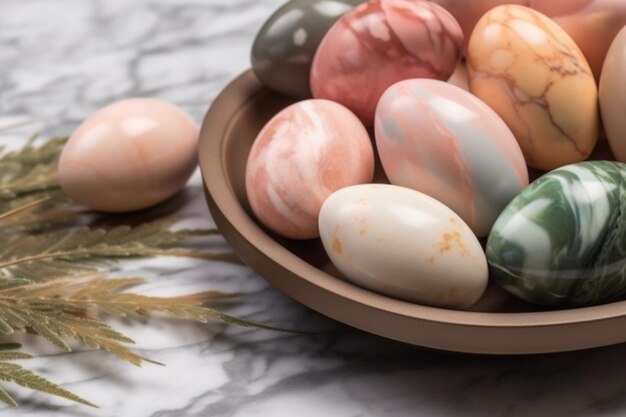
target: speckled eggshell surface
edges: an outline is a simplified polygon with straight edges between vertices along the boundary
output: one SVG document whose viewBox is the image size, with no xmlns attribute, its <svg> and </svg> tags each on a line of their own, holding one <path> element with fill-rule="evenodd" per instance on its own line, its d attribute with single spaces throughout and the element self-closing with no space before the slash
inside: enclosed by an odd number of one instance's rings
<svg viewBox="0 0 626 417">
<path fill-rule="evenodd" d="M 616 159 L 622 162 L 626 162 L 626 25 L 616 37 L 608 51 L 604 65 L 600 82 L 599 98 L 603 122 L 606 134 L 611 148 Z"/>
<path fill-rule="evenodd" d="M 371 0 L 357 7 L 342 17 L 328 32 L 317 51 L 312 65 L 310 82 L 313 96 L 338 102 L 349 108 L 370 128 L 373 124 L 376 104 L 385 90 L 394 83 L 404 79 L 420 77 L 446 80 L 452 75 L 461 56 L 463 35 L 460 27 L 454 18 L 444 9 L 432 3 L 418 0 Z"/>
<path fill-rule="evenodd" d="M 96 210 L 108 212 L 123 212 L 147 208 L 170 197 L 182 188 L 197 165 L 197 146 L 199 130 L 197 125 L 189 115 L 176 106 L 159 100 L 146 98 L 134 98 L 119 101 L 104 107 L 86 119 L 70 137 L 61 155 L 58 168 L 60 184 L 67 195 L 79 203 Z"/>
<path fill-rule="evenodd" d="M 571 163 L 582 161 L 589 157 L 597 141 L 599 123 L 596 84 L 590 69 L 580 50 L 567 34 L 551 20 L 538 12 L 522 6 L 508 5 L 494 8 L 484 15 L 478 23 L 471 37 L 468 50 L 468 66 L 470 91 L 496 111 L 513 132 L 521 147 L 529 166 L 547 171 Z"/>
<path fill-rule="evenodd" d="M 353 283 L 389 296 L 422 304 L 447 308 L 468 308 L 481 297 L 487 287 L 487 262 L 480 244 L 468 226 L 450 209 L 438 201 L 424 194 L 407 188 L 384 184 L 367 184 L 343 188 L 330 196 L 323 205 L 319 220 L 321 238 L 325 249 L 335 266 Z"/>
<path fill-rule="evenodd" d="M 267 227 L 279 235 L 295 239 L 306 239 L 318 237 L 318 218 L 321 205 L 330 194 L 343 187 L 372 181 L 374 170 L 374 156 L 372 144 L 366 129 L 354 114 L 339 104 L 330 101 L 313 99 L 303 101 L 287 107 L 270 120 L 257 136 L 248 157 L 245 176 L 247 196 L 254 214 Z"/>
<path fill-rule="evenodd" d="M 455 211 L 479 237 L 487 236 L 498 215 L 521 190 L 529 184 L 528 172 L 521 149 L 507 126 L 492 109 L 466 91 L 442 81 L 426 79 L 414 79 L 399 82 L 388 89 L 382 97 L 377 108 L 375 125 L 376 143 L 384 170 L 391 183 L 411 188 L 429 195 L 442 202 Z"/>
</svg>

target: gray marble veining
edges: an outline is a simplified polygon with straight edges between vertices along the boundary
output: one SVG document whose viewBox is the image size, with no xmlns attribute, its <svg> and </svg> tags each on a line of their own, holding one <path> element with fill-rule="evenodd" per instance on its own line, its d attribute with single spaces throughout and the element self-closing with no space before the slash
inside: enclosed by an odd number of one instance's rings
<svg viewBox="0 0 626 417">
<path fill-rule="evenodd" d="M 116 273 L 149 276 L 152 281 L 141 290 L 154 294 L 176 294 L 216 288 L 250 293 L 248 297 L 228 310 L 245 317 L 282 326 L 319 330 L 313 337 L 221 326 L 152 319 L 152 327 L 122 324 L 142 354 L 167 364 L 166 368 L 147 364 L 137 369 L 101 352 L 79 351 L 65 355 L 27 335 L 28 349 L 39 357 L 25 364 L 101 406 L 97 411 L 8 386 L 23 404 L 19 410 L 0 408 L 0 416 L 84 417 L 315 417 L 324 416 L 341 417 L 478 416 L 482 417 L 599 416 L 626 416 L 626 345 L 581 352 L 531 357 L 481 357 L 430 352 L 380 339 L 339 325 L 287 299 L 246 267 L 190 260 L 166 259 L 124 262 Z M 0 124 L 22 118 L 37 120 L 46 135 L 67 134 L 89 113 L 109 102 L 128 96 L 152 96 L 178 103 L 200 121 L 212 99 L 235 76 L 249 66 L 249 50 L 256 31 L 282 0 L 0 0 Z M 202 197 L 200 177 L 196 173 L 186 190 L 183 213 L 188 216 L 187 225 L 205 227 L 213 225 Z M 221 240 L 215 240 L 216 249 L 229 249 Z"/>
</svg>

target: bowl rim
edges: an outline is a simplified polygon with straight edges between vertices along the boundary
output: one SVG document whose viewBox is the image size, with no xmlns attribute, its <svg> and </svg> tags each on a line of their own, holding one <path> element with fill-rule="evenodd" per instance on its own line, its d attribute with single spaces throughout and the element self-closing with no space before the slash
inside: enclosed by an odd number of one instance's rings
<svg viewBox="0 0 626 417">
<path fill-rule="evenodd" d="M 590 329 L 586 325 L 602 321 L 604 326 L 626 326 L 626 300 L 601 305 L 571 309 L 536 312 L 512 312 L 502 313 L 461 311 L 420 305 L 395 299 L 364 289 L 335 277 L 314 267 L 278 243 L 250 218 L 236 196 L 226 172 L 226 155 L 224 141 L 232 128 L 233 122 L 250 106 L 272 93 L 260 83 L 251 70 L 247 70 L 231 82 L 216 98 L 205 116 L 200 133 L 199 148 L 199 162 L 207 200 L 213 219 L 225 238 L 243 260 L 265 279 L 293 298 L 319 312 L 352 326 L 387 337 L 406 342 L 439 349 L 478 353 L 536 353 L 573 350 L 626 342 L 626 335 L 617 337 L 608 335 L 606 331 L 598 338 L 585 337 L 584 333 Z M 404 318 L 423 325 L 443 325 L 442 329 L 465 327 L 476 329 L 545 329 L 544 334 L 549 335 L 549 329 L 571 327 L 581 337 L 580 341 L 570 346 L 561 346 L 557 341 L 553 347 L 515 347 L 513 342 L 505 350 L 473 347 L 451 347 L 447 337 L 443 342 L 415 343 L 415 337 L 403 336 L 401 331 L 386 331 L 384 327 L 390 323 L 376 323 L 372 326 L 364 325 L 363 318 L 350 315 L 350 308 L 363 313 L 388 318 Z M 327 306 L 319 299 L 320 295 L 332 297 L 330 303 L 345 302 L 345 307 Z M 300 284 L 306 284 L 307 290 L 320 292 L 309 299 L 302 290 L 295 288 Z M 277 271 L 288 276 L 274 276 Z M 300 279 L 301 283 L 288 281 Z"/>
</svg>

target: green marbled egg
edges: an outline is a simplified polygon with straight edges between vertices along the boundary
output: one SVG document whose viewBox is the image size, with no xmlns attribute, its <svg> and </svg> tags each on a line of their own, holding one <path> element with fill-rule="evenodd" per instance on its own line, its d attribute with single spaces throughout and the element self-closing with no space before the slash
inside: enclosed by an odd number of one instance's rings
<svg viewBox="0 0 626 417">
<path fill-rule="evenodd" d="M 569 165 L 550 172 L 531 184 L 507 206 L 492 228 L 487 244 L 487 256 L 491 276 L 509 292 L 529 302 L 552 307 L 570 307 L 590 305 L 609 301 L 626 293 L 626 164 L 607 161 L 593 161 Z"/>
</svg>

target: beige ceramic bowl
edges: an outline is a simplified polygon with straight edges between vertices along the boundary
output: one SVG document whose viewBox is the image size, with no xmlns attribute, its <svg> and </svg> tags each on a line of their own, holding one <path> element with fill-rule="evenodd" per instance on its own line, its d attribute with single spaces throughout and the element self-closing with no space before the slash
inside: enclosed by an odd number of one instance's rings
<svg viewBox="0 0 626 417">
<path fill-rule="evenodd" d="M 253 141 L 264 124 L 281 109 L 292 103 L 290 99 L 272 92 L 262 86 L 249 70 L 231 83 L 217 98 L 207 114 L 201 132 L 199 156 L 208 204 L 217 226 L 240 257 L 262 276 L 289 296 L 319 312 L 351 326 L 388 338 L 425 347 L 459 352 L 493 354 L 519 354 L 569 351 L 626 342 L 626 301 L 585 308 L 556 311 L 538 311 L 536 307 L 517 300 L 495 286 L 491 286 L 481 301 L 470 311 L 457 311 L 423 306 L 393 299 L 353 285 L 343 280 L 325 254 L 319 241 L 291 241 L 274 236 L 261 227 L 253 218 L 245 195 L 244 176 L 246 160 Z"/>
</svg>

